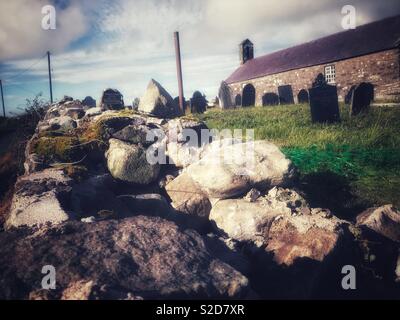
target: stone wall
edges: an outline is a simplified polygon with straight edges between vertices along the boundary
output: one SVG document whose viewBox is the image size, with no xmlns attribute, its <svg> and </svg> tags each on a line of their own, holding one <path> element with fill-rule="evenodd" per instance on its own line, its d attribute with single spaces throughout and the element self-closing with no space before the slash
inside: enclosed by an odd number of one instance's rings
<svg viewBox="0 0 400 320">
<path fill-rule="evenodd" d="M 262 98 L 265 93 L 273 93 L 278 94 L 278 86 L 291 85 L 295 102 L 297 103 L 297 95 L 300 90 L 310 88 L 314 80 L 319 73 L 324 73 L 325 66 L 331 65 L 335 65 L 336 73 L 336 85 L 338 89 L 338 96 L 340 101 L 344 101 L 347 94 L 353 85 L 356 85 L 362 82 L 368 82 L 374 85 L 375 101 L 396 102 L 400 101 L 400 49 L 393 49 L 327 64 L 308 67 L 289 71 L 242 82 L 229 84 L 232 92 L 234 102 L 237 94 L 242 94 L 243 87 L 250 82 L 256 88 L 256 105 L 262 105 Z"/>
</svg>

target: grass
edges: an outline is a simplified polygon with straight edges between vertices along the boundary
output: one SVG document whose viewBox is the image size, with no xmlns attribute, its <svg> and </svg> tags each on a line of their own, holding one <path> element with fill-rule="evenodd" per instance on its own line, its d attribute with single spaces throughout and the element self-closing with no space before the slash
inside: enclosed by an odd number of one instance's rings
<svg viewBox="0 0 400 320">
<path fill-rule="evenodd" d="M 231 110 L 212 110 L 197 117 L 206 122 L 210 128 L 223 129 L 255 129 L 255 139 L 265 139 L 277 144 L 299 169 L 300 175 L 300 182 L 305 191 L 312 195 L 310 200 L 314 205 L 325 206 L 334 210 L 340 216 L 347 216 L 352 215 L 369 206 L 391 203 L 400 208 L 400 107 L 380 107 L 372 108 L 368 114 L 350 118 L 348 108 L 343 103 L 340 107 L 342 122 L 335 124 L 315 124 L 311 122 L 309 109 L 308 105 L 294 105 L 267 107 L 242 108 Z"/>
</svg>

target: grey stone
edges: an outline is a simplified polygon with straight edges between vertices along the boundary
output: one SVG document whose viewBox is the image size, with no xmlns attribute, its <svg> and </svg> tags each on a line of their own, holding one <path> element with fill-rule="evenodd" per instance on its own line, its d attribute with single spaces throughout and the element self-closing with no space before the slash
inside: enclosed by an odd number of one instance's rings
<svg viewBox="0 0 400 320">
<path fill-rule="evenodd" d="M 152 79 L 149 83 L 144 96 L 140 100 L 138 110 L 142 112 L 150 114 L 160 118 L 173 118 L 181 114 L 178 106 L 175 103 L 173 99 L 167 91 L 156 81 Z"/>
<path fill-rule="evenodd" d="M 106 154 L 108 168 L 113 177 L 120 180 L 132 183 L 144 185 L 151 183 L 157 179 L 160 169 L 160 164 L 150 164 L 147 160 L 146 155 L 146 151 L 143 147 L 126 143 L 116 139 L 110 139 L 109 142 L 110 146 Z"/>
</svg>

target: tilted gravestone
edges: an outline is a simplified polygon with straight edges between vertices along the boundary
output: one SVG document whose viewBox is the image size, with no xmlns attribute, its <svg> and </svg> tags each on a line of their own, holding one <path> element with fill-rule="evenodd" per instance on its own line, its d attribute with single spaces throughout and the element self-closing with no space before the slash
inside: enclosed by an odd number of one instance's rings
<svg viewBox="0 0 400 320">
<path fill-rule="evenodd" d="M 371 101 L 373 101 L 374 97 L 374 88 L 372 84 L 363 82 L 356 86 L 352 93 L 350 109 L 350 115 L 353 116 L 357 115 L 361 113 L 367 112 L 369 109 Z"/>
<path fill-rule="evenodd" d="M 327 84 L 323 75 L 319 74 L 313 84 L 312 88 L 309 89 L 309 100 L 312 120 L 313 122 L 328 123 L 336 122 L 340 121 L 340 114 L 339 110 L 337 90 L 336 86 L 329 85 Z"/>
<path fill-rule="evenodd" d="M 219 101 L 219 105 L 221 109 L 225 109 L 233 107 L 232 96 L 230 87 L 228 86 L 226 82 L 222 81 L 220 86 L 218 94 Z"/>
</svg>

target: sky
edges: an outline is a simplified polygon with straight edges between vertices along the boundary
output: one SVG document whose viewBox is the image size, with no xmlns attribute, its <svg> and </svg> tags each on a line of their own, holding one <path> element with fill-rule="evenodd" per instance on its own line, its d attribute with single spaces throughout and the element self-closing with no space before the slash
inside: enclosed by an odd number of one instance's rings
<svg viewBox="0 0 400 320">
<path fill-rule="evenodd" d="M 26 98 L 31 99 L 41 91 L 45 100 L 49 99 L 48 73 L 46 52 L 51 51 L 53 90 L 54 99 L 59 101 L 65 94 L 80 100 L 89 95 L 98 100 L 103 90 L 109 87 L 119 89 L 124 96 L 125 103 L 130 105 L 134 98 L 142 96 L 150 79 L 158 80 L 174 98 L 178 91 L 176 71 L 173 32 L 179 30 L 180 36 L 184 87 L 185 97 L 190 97 L 196 89 L 201 91 L 210 99 L 216 96 L 220 82 L 228 77 L 239 65 L 238 44 L 248 37 L 255 45 L 255 57 L 344 30 L 341 23 L 343 17 L 341 10 L 344 5 L 352 5 L 356 8 L 357 26 L 400 13 L 400 0 L 184 0 L 12 0 L 0 0 L 0 78 L 3 82 L 6 108 L 9 114 L 20 112 Z M 56 30 L 46 30 L 42 29 L 42 7 L 50 4 L 56 8 Z"/>
</svg>

